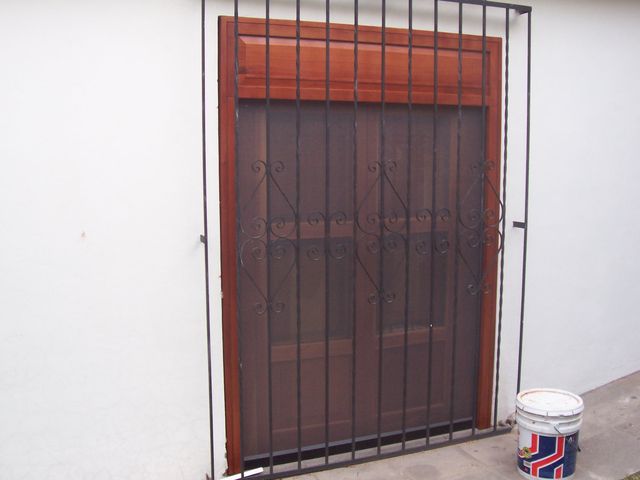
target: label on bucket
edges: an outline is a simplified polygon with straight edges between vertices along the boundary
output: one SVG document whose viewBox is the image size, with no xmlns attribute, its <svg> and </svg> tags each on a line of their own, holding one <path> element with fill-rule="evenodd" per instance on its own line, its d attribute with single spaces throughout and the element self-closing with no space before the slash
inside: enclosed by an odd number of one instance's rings
<svg viewBox="0 0 640 480">
<path fill-rule="evenodd" d="M 578 446 L 578 432 L 567 436 L 546 436 L 536 433 L 521 430 L 519 439 L 518 458 L 518 468 L 524 473 L 534 478 L 562 479 L 573 475 L 575 471 Z"/>
</svg>

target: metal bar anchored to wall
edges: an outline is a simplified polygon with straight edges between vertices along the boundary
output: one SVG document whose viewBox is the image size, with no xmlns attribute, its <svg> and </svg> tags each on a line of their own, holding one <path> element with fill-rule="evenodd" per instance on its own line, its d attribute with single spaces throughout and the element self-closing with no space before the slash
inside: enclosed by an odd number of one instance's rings
<svg viewBox="0 0 640 480">
<path fill-rule="evenodd" d="M 498 424 L 499 389 L 500 379 L 501 355 L 502 326 L 504 294 L 504 263 L 505 255 L 507 199 L 506 195 L 507 187 L 508 135 L 509 93 L 509 59 L 510 37 L 510 8 L 505 9 L 505 71 L 504 104 L 504 123 L 503 146 L 502 201 L 501 223 L 502 231 L 500 258 L 499 289 L 498 312 L 498 329 L 496 347 L 496 365 L 494 403 L 494 414 L 493 421 L 495 430 Z"/>
<path fill-rule="evenodd" d="M 209 262 L 208 223 L 207 178 L 206 107 L 206 46 L 205 1 L 201 0 L 201 81 L 201 98 L 202 174 L 203 214 L 203 234 L 199 237 L 204 247 L 205 279 L 205 311 L 207 355 L 209 427 L 210 457 L 210 467 L 212 478 L 215 474 L 214 437 L 214 429 L 213 420 L 214 416 L 213 403 L 213 384 L 211 355 L 212 351 L 211 346 L 210 287 Z"/>
<path fill-rule="evenodd" d="M 455 388 L 456 380 L 456 364 L 458 309 L 458 300 L 460 249 L 460 244 L 459 240 L 460 232 L 460 225 L 457 217 L 460 210 L 460 192 L 456 189 L 455 204 L 456 220 L 454 238 L 455 238 L 454 249 L 454 278 L 452 334 L 451 378 L 449 416 L 449 441 L 453 440 L 454 424 Z M 457 110 L 456 133 L 456 184 L 460 184 L 461 144 L 461 135 L 463 108 L 462 107 L 462 72 L 463 64 L 462 60 L 463 36 L 463 5 L 461 2 L 458 7 L 458 28 L 457 69 Z"/>
<path fill-rule="evenodd" d="M 235 217 L 236 244 L 241 237 L 242 227 L 240 214 L 241 210 L 240 188 L 239 142 L 239 22 L 239 0 L 234 0 L 233 41 L 233 102 L 234 106 L 233 117 L 233 146 L 234 176 L 233 180 L 234 186 L 236 219 Z M 238 427 L 234 425 L 230 428 L 239 428 L 237 433 L 239 440 L 236 446 L 236 456 L 239 464 L 240 478 L 245 478 L 245 439 L 244 413 L 243 375 L 242 368 L 243 359 L 242 352 L 242 342 L 243 332 L 241 311 L 238 309 L 236 313 L 236 321 L 234 326 L 237 332 L 237 339 L 236 343 L 237 357 L 236 364 L 238 411 Z M 236 246 L 236 296 L 240 299 L 241 283 L 242 259 L 240 251 Z M 240 304 L 238 299 L 236 306 Z"/>
<path fill-rule="evenodd" d="M 407 415 L 407 397 L 408 365 L 409 339 L 410 289 L 408 288 L 410 280 L 410 261 L 411 233 L 411 222 L 407 220 L 406 225 L 405 254 L 405 279 L 404 333 L 403 342 L 403 379 L 402 402 L 402 450 L 406 449 L 407 433 L 406 419 Z M 411 218 L 411 185 L 412 171 L 411 167 L 412 163 L 411 159 L 412 153 L 412 102 L 413 40 L 412 36 L 413 26 L 413 0 L 408 0 L 408 59 L 407 82 L 407 164 L 405 218 Z"/>
<path fill-rule="evenodd" d="M 296 414 L 297 418 L 296 425 L 297 434 L 296 438 L 297 458 L 297 467 L 299 471 L 302 467 L 302 402 L 301 397 L 302 393 L 301 386 L 301 335 L 302 331 L 301 316 L 301 303 L 300 299 L 301 287 L 300 251 L 301 235 L 300 220 L 301 216 L 300 203 L 300 188 L 301 122 L 300 71 L 300 53 L 301 49 L 300 26 L 300 4 L 301 0 L 296 0 L 296 122 L 295 128 L 296 134 L 295 156 L 296 170 L 296 183 L 295 187 L 296 193 L 295 221 L 296 225 L 296 244 L 295 248 L 296 264 Z"/>
<path fill-rule="evenodd" d="M 518 358 L 517 389 L 518 393 L 521 387 L 523 347 L 524 329 L 525 301 L 526 274 L 527 260 L 528 232 L 529 190 L 530 154 L 530 118 L 531 76 L 531 11 L 527 15 L 527 77 L 526 110 L 526 149 L 525 172 L 525 196 L 524 219 L 524 240 L 522 264 L 521 298 L 520 319 Z"/>
<path fill-rule="evenodd" d="M 358 166 L 358 76 L 358 37 L 359 21 L 358 0 L 354 0 L 354 7 L 353 12 L 354 18 L 353 45 L 354 58 L 353 69 L 353 154 L 352 160 L 353 164 L 352 169 L 352 243 L 353 247 L 352 258 L 352 287 L 351 291 L 352 299 L 352 337 L 351 348 L 352 348 L 351 377 L 351 460 L 355 462 L 356 456 L 356 438 L 357 400 L 356 385 L 357 375 L 356 371 L 357 365 L 357 342 L 356 340 L 358 332 L 356 320 L 356 288 L 357 264 L 355 250 L 357 231 L 356 220 L 358 208 L 357 188 Z"/>
</svg>

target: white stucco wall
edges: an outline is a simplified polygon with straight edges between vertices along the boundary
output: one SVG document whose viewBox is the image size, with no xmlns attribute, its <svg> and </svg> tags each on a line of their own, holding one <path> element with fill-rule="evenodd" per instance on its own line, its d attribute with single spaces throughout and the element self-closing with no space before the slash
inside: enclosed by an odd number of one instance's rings
<svg viewBox="0 0 640 480">
<path fill-rule="evenodd" d="M 202 479 L 209 470 L 208 404 L 202 233 L 200 86 L 200 2 L 196 0 L 37 1 L 3 0 L 0 4 L 0 352 L 0 479 Z M 635 278 L 640 262 L 632 253 L 640 240 L 640 227 L 635 220 L 640 163 L 636 151 L 640 98 L 636 83 L 640 70 L 636 48 L 640 43 L 640 3 L 629 0 L 612 2 L 535 0 L 533 19 L 531 198 L 523 386 L 555 386 L 582 392 L 640 369 L 640 336 L 635 306 L 640 290 Z M 233 13 L 231 1 L 207 1 L 208 174 L 216 465 L 217 476 L 225 470 L 217 195 L 217 15 Z M 525 17 L 512 22 L 509 222 L 522 219 Z M 508 229 L 506 287 L 501 385 L 501 418 L 511 410 L 515 379 L 522 230 Z M 362 1 L 361 24 L 379 24 L 379 3 Z M 332 21 L 351 23 L 350 1 L 334 0 Z M 293 0 L 273 0 L 272 17 L 291 18 Z M 304 3 L 304 19 L 324 19 L 323 2 Z M 263 16 L 263 1 L 243 0 L 241 15 Z M 405 26 L 404 9 L 395 6 L 389 10 L 388 26 Z M 453 30 L 447 7 L 442 7 L 441 30 Z M 416 25 L 429 20 L 430 9 L 416 11 Z M 499 34 L 498 21 L 489 21 L 489 34 Z"/>
<path fill-rule="evenodd" d="M 0 476 L 1 480 L 38 479 L 202 479 L 209 468 L 207 357 L 205 338 L 203 249 L 198 236 L 202 232 L 199 1 L 0 1 L 0 377 Z"/>
</svg>

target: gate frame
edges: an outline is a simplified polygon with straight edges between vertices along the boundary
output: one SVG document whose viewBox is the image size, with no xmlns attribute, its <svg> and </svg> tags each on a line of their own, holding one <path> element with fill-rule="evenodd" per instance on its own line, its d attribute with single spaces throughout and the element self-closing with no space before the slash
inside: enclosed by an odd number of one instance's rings
<svg viewBox="0 0 640 480">
<path fill-rule="evenodd" d="M 228 473 L 242 472 L 240 416 L 241 418 L 237 317 L 238 312 L 236 231 L 235 146 L 235 21 L 234 17 L 220 17 L 218 25 L 219 39 L 218 71 L 219 77 L 219 150 L 220 186 L 222 313 L 227 444 Z M 477 388 L 477 429 L 490 427 L 493 400 L 497 289 L 497 260 L 498 246 L 496 242 L 492 247 L 484 247 L 482 270 L 493 284 L 489 295 L 483 295 L 479 344 Z M 465 50 L 482 51 L 483 37 L 486 42 L 484 48 L 488 56 L 486 110 L 486 158 L 501 166 L 502 38 L 473 35 L 462 35 Z M 237 18 L 239 34 L 264 38 L 266 19 Z M 270 37 L 295 39 L 296 21 L 269 19 Z M 301 39 L 325 40 L 325 23 L 300 21 Z M 353 43 L 354 26 L 330 23 L 331 41 L 339 40 Z M 379 27 L 358 26 L 359 43 L 377 44 L 383 28 Z M 388 45 L 408 45 L 408 29 L 384 28 Z M 429 31 L 413 30 L 412 45 L 417 46 L 434 46 L 435 33 Z M 458 34 L 438 32 L 437 37 L 441 50 L 448 44 L 458 43 Z M 440 92 L 437 105 L 457 105 L 457 92 L 448 94 Z M 283 97 L 271 93 L 271 99 L 295 99 L 295 77 L 289 87 L 283 88 Z M 263 87 L 247 87 L 247 92 L 238 98 L 264 98 Z M 332 89 L 331 100 L 353 101 L 352 92 L 342 90 L 336 98 Z M 496 167 L 491 181 L 500 194 L 500 168 Z M 310 89 L 305 93 L 301 87 L 301 98 L 305 100 L 318 96 Z M 414 94 L 413 103 L 433 104 L 433 97 L 429 103 L 427 94 L 422 102 Z M 324 100 L 324 86 L 320 86 L 322 96 L 314 99 Z M 371 91 L 372 98 L 381 96 L 379 92 Z M 483 105 L 479 103 L 466 102 L 462 105 Z M 360 92 L 359 101 L 368 101 Z M 398 93 L 406 99 L 406 91 Z M 324 72 L 320 72 L 319 78 L 324 78 Z"/>
</svg>

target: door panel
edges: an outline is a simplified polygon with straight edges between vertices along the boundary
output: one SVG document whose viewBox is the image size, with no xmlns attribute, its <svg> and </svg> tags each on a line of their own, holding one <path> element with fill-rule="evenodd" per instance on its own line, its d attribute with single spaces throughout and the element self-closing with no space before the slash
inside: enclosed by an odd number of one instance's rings
<svg viewBox="0 0 640 480">
<path fill-rule="evenodd" d="M 239 120 L 240 145 L 238 166 L 240 281 L 239 317 L 243 357 L 243 402 L 245 454 L 249 459 L 298 448 L 298 355 L 300 364 L 300 431 L 302 448 L 312 448 L 329 443 L 350 441 L 355 412 L 357 438 L 398 433 L 403 427 L 404 384 L 406 375 L 406 429 L 424 429 L 429 415 L 430 426 L 455 421 L 467 420 L 472 416 L 475 351 L 480 318 L 478 297 L 464 294 L 475 272 L 480 271 L 481 250 L 460 235 L 458 220 L 481 208 L 482 188 L 475 185 L 473 171 L 480 147 L 481 119 L 479 109 L 465 108 L 460 163 L 460 182 L 455 183 L 457 109 L 439 108 L 436 178 L 433 174 L 433 109 L 429 106 L 413 107 L 412 138 L 409 143 L 407 106 L 389 104 L 385 109 L 383 146 L 380 104 L 362 104 L 358 108 L 357 154 L 354 158 L 353 104 L 333 103 L 330 108 L 329 156 L 326 151 L 324 103 L 302 102 L 299 165 L 295 153 L 295 102 L 274 100 L 269 104 L 270 139 L 267 143 L 267 107 L 264 101 L 241 101 Z M 454 315 L 456 323 L 456 355 L 453 359 Z M 465 256 L 463 263 L 454 253 L 456 244 Z M 457 393 L 453 411 L 450 404 L 452 386 Z M 405 365 L 405 312 L 407 325 Z M 434 185 L 436 206 L 431 205 Z"/>
</svg>

